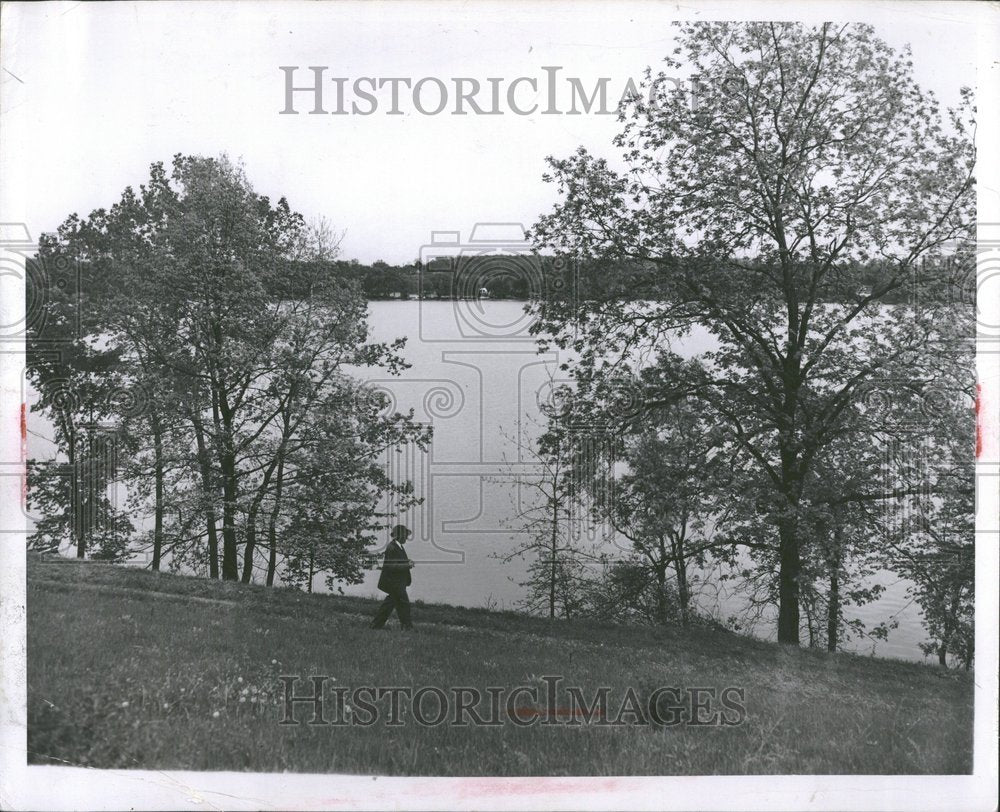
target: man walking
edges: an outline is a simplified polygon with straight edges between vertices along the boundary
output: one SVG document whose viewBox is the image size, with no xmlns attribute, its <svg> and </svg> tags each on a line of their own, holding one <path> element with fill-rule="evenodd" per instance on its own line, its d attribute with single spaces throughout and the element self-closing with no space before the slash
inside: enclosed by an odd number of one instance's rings
<svg viewBox="0 0 1000 812">
<path fill-rule="evenodd" d="M 373 629 L 383 628 L 395 608 L 404 630 L 413 630 L 410 614 L 410 605 L 406 589 L 411 583 L 411 568 L 415 565 L 409 559 L 403 547 L 411 531 L 403 525 L 396 525 L 391 532 L 392 540 L 386 550 L 378 586 L 387 596 L 381 604 L 371 625 Z"/>
</svg>

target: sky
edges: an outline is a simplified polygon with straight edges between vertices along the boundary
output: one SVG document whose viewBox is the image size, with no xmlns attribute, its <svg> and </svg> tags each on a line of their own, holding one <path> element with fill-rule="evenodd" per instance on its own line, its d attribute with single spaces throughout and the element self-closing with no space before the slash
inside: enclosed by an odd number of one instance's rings
<svg viewBox="0 0 1000 812">
<path fill-rule="evenodd" d="M 531 223 L 556 202 L 554 186 L 542 182 L 546 155 L 565 156 L 581 144 L 609 158 L 618 124 L 610 115 L 514 115 L 506 105 L 506 89 L 516 77 L 533 77 L 544 91 L 547 67 L 559 67 L 560 106 L 569 107 L 566 77 L 578 77 L 588 93 L 598 77 L 609 77 L 609 97 L 616 101 L 629 78 L 658 63 L 672 48 L 670 20 L 740 18 L 866 20 L 892 45 L 912 44 L 916 78 L 947 104 L 957 102 L 959 86 L 975 84 L 976 26 L 968 3 L 725 4 L 721 3 L 470 3 L 126 2 L 4 4 L 1 93 L 3 150 L 2 219 L 24 221 L 33 237 L 55 228 L 68 214 L 113 204 L 126 186 L 144 182 L 150 163 L 180 153 L 241 157 L 255 189 L 274 198 L 282 196 L 308 218 L 322 216 L 346 232 L 341 255 L 363 261 L 411 262 L 436 231 L 457 231 L 465 241 L 475 223 Z M 311 115 L 305 94 L 295 96 L 300 115 L 283 115 L 285 75 L 279 66 L 297 66 L 296 85 L 312 82 L 307 66 L 327 66 L 324 77 L 347 77 L 346 107 L 359 99 L 349 91 L 357 77 L 475 78 L 487 89 L 489 76 L 500 80 L 502 116 L 420 115 L 403 87 L 399 115 L 389 115 L 388 87 L 377 93 L 381 106 L 374 115 Z M 527 84 L 519 85 L 514 102 L 523 110 L 538 101 Z M 420 94 L 426 109 L 435 107 L 433 81 Z M 324 107 L 334 107 L 334 84 L 327 82 Z M 489 93 L 484 88 L 477 99 L 489 109 Z"/>
</svg>

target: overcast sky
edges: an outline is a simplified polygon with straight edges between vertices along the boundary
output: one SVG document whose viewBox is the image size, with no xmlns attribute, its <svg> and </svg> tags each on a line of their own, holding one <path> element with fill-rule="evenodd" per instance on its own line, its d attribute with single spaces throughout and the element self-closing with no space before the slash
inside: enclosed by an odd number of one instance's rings
<svg viewBox="0 0 1000 812">
<path fill-rule="evenodd" d="M 688 18 L 802 18 L 870 21 L 895 46 L 911 43 L 918 80 L 946 103 L 955 103 L 960 85 L 975 85 L 976 39 L 968 5 L 884 3 L 726 5 L 718 4 L 479 4 L 194 2 L 190 3 L 67 3 L 5 4 L 2 99 L 5 160 L 16 154 L 17 167 L 8 165 L 4 216 L 23 215 L 33 235 L 53 229 L 69 214 L 112 204 L 127 184 L 139 185 L 148 175 L 148 164 L 178 152 L 241 157 L 258 192 L 284 197 L 307 217 L 323 215 L 347 232 L 342 255 L 362 260 L 413 261 L 434 230 L 461 231 L 464 239 L 475 222 L 531 222 L 554 202 L 554 188 L 541 182 L 546 154 L 565 155 L 579 144 L 611 156 L 610 141 L 618 126 L 613 116 L 515 115 L 505 106 L 506 85 L 518 76 L 534 77 L 544 90 L 544 66 L 562 66 L 558 80 L 577 76 L 589 90 L 599 76 L 609 77 L 609 96 L 616 100 L 629 78 L 658 63 L 671 47 L 669 21 L 682 13 Z M 501 79 L 504 116 L 419 115 L 403 88 L 400 116 L 387 115 L 388 89 L 378 92 L 381 107 L 374 115 L 278 115 L 284 104 L 284 66 L 298 66 L 297 83 L 311 82 L 306 66 L 329 66 L 326 76 L 348 77 L 344 104 L 351 106 L 350 82 L 359 77 L 464 77 Z M 522 108 L 546 101 L 521 84 L 516 97 Z M 335 105 L 332 82 L 326 86 L 328 108 Z M 303 113 L 312 107 L 304 98 L 296 104 Z M 427 89 L 431 107 L 437 96 Z"/>
</svg>

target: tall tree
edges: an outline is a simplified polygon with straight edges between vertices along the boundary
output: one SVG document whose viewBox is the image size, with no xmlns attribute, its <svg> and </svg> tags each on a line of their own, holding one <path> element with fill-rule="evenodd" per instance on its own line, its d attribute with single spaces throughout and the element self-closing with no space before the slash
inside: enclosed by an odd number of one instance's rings
<svg viewBox="0 0 1000 812">
<path fill-rule="evenodd" d="M 801 582 L 810 496 L 805 489 L 817 457 L 838 431 L 842 415 L 878 371 L 920 349 L 934 335 L 933 319 L 906 306 L 886 308 L 922 284 L 916 272 L 923 258 L 970 230 L 974 213 L 971 96 L 965 90 L 961 110 L 943 114 L 934 98 L 915 83 L 907 51 L 897 53 L 864 24 L 696 23 L 679 25 L 676 50 L 664 62 L 673 73 L 686 70 L 696 82 L 694 98 L 671 90 L 665 73 L 648 73 L 644 88 L 622 110 L 623 130 L 615 141 L 622 169 L 581 149 L 569 158 L 548 160 L 561 200 L 532 230 L 538 246 L 589 259 L 632 260 L 633 290 L 648 303 L 561 298 L 538 303 L 536 330 L 582 353 L 574 375 L 585 396 L 606 376 L 661 346 L 664 338 L 702 324 L 719 346 L 704 356 L 704 373 L 693 377 L 679 363 L 646 398 L 651 404 L 696 395 L 758 469 L 777 571 L 778 640 L 799 643 Z"/>
<path fill-rule="evenodd" d="M 118 430 L 127 434 L 134 456 L 130 464 L 133 500 L 152 503 L 151 551 L 154 568 L 169 551 L 173 562 L 196 562 L 207 541 L 209 575 L 230 580 L 253 577 L 261 527 L 267 532 L 266 579 L 273 583 L 277 561 L 277 535 L 287 523 L 286 479 L 298 463 L 331 438 L 318 429 L 317 412 L 339 408 L 341 422 L 326 429 L 343 428 L 342 447 L 357 454 L 357 464 L 341 473 L 361 479 L 342 483 L 367 494 L 359 503 L 371 510 L 371 487 L 378 493 L 382 484 L 365 468 L 376 438 L 390 441 L 425 440 L 428 433 L 408 416 L 384 414 L 342 394 L 354 391 L 347 367 L 378 367 L 394 374 L 406 365 L 398 354 L 404 342 L 369 343 L 365 302 L 357 285 L 336 276 L 330 262 L 339 238 L 324 221 L 309 229 L 283 198 L 275 204 L 255 192 L 241 167 L 228 160 L 176 155 L 169 172 L 160 162 L 152 165 L 148 181 L 135 192 L 130 186 L 111 208 L 68 218 L 46 250 L 86 267 L 99 283 L 102 296 L 92 298 L 86 339 L 77 342 L 77 353 L 93 352 L 92 344 L 107 346 L 112 370 L 97 378 L 103 387 L 137 395 L 143 407 L 131 414 L 117 408 Z M 359 523 L 355 537 L 366 540 L 365 522 Z M 55 379 L 59 370 L 44 368 L 44 377 Z"/>
<path fill-rule="evenodd" d="M 89 341 L 104 292 L 99 279 L 82 272 L 80 264 L 60 254 L 58 240 L 51 235 L 41 236 L 38 255 L 27 263 L 26 297 L 37 308 L 26 334 L 27 376 L 39 395 L 31 410 L 48 415 L 56 454 L 49 459 L 28 461 L 28 503 L 41 514 L 28 541 L 32 548 L 56 553 L 67 542 L 77 558 L 96 552 L 109 559 L 123 556 L 132 524 L 111 497 L 119 476 L 118 461 L 125 441 L 114 425 L 119 402 L 115 396 L 122 384 L 120 351 Z"/>
<path fill-rule="evenodd" d="M 406 366 L 397 351 L 403 347 L 402 339 L 390 344 L 368 342 L 367 305 L 356 287 L 323 272 L 329 267 L 320 263 L 305 296 L 301 300 L 283 302 L 279 317 L 283 325 L 271 350 L 276 360 L 275 369 L 261 387 L 268 409 L 262 425 L 240 452 L 240 468 L 249 472 L 242 581 L 249 582 L 254 572 L 258 525 L 266 508 L 267 547 L 266 580 L 273 582 L 277 557 L 274 534 L 282 515 L 285 479 L 293 473 L 293 455 L 302 450 L 307 455 L 326 439 L 315 420 L 315 414 L 350 407 L 341 415 L 344 446 L 356 450 L 359 477 L 371 455 L 355 444 L 358 434 L 375 432 L 372 442 L 382 454 L 388 445 L 408 442 L 425 443 L 430 434 L 409 417 L 380 415 L 363 397 L 357 399 L 355 387 L 345 373 L 345 367 L 379 368 L 394 375 Z M 328 463 L 333 466 L 336 457 L 331 455 Z M 358 538 L 368 538 L 362 531 Z"/>
</svg>

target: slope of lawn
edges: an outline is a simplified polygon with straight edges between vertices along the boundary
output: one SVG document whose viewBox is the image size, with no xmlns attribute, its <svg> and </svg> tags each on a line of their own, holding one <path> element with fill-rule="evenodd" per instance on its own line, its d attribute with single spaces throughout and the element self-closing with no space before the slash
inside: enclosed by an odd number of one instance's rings
<svg viewBox="0 0 1000 812">
<path fill-rule="evenodd" d="M 28 742 L 30 763 L 119 768 L 330 772 L 401 775 L 574 775 L 804 773 L 965 773 L 971 769 L 973 677 L 919 664 L 794 649 L 718 631 L 640 628 L 538 619 L 515 614 L 415 603 L 416 634 L 401 633 L 394 617 L 387 631 L 367 629 L 376 601 L 243 585 L 32 555 L 28 562 Z M 533 716 L 523 703 L 494 726 L 421 725 L 404 712 L 399 725 L 387 725 L 387 698 L 374 725 L 282 725 L 284 687 L 280 675 L 300 675 L 296 693 L 311 692 L 310 675 L 328 676 L 327 686 L 474 687 L 488 697 L 486 688 L 538 685 L 541 676 L 560 676 L 590 699 L 598 687 L 610 686 L 609 715 L 629 724 L 567 723 L 571 716 Z M 616 715 L 629 687 L 644 701 L 660 686 L 743 689 L 746 718 L 734 725 L 636 724 L 636 715 Z M 423 704 L 425 719 L 436 715 L 433 695 Z M 295 707 L 295 717 L 304 722 L 312 717 L 309 707 Z M 723 709 L 714 701 L 699 719 Z M 479 716 L 490 718 L 487 698 Z"/>
</svg>

